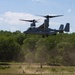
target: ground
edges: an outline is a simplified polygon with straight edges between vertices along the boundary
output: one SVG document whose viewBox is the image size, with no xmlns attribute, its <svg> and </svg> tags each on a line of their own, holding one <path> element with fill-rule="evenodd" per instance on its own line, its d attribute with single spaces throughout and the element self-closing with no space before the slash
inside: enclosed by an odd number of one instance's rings
<svg viewBox="0 0 75 75">
<path fill-rule="evenodd" d="M 40 65 L 41 64 L 34 63 L 28 64 L 30 63 L 10 63 L 8 64 L 4 64 L 6 65 L 2 64 L 0 66 L 0 75 L 37 75 L 35 74 L 40 75 L 42 74 L 47 75 L 45 74 L 50 75 L 75 75 L 75 67 L 73 66 L 53 66 L 43 65 L 43 67 L 41 70 Z"/>
</svg>

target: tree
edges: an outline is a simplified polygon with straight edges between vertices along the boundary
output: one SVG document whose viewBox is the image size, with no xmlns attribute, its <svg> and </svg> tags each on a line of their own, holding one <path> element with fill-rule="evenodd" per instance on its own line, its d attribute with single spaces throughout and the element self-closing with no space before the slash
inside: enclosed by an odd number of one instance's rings
<svg viewBox="0 0 75 75">
<path fill-rule="evenodd" d="M 0 37 L 0 61 L 11 61 L 16 60 L 18 55 L 20 51 L 20 47 L 18 43 L 17 43 L 10 37 L 6 37 L 2 36 L 4 37 Z"/>
</svg>

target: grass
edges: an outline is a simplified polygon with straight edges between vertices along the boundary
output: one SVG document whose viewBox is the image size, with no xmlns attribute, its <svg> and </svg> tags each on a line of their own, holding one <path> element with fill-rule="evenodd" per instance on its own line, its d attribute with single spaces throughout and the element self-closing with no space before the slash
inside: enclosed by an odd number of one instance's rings
<svg viewBox="0 0 75 75">
<path fill-rule="evenodd" d="M 47 75 L 45 74 L 50 75 L 75 75 L 75 67 L 71 66 L 50 66 L 44 65 L 42 69 L 41 69 L 39 64 L 32 64 L 30 65 L 26 63 L 8 63 L 8 65 L 2 64 L 0 64 L 0 75 L 42 75 L 40 74 Z"/>
</svg>

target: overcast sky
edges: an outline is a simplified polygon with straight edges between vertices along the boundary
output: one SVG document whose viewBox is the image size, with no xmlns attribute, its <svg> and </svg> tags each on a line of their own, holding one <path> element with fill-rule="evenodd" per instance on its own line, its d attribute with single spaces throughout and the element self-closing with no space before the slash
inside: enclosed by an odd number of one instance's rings
<svg viewBox="0 0 75 75">
<path fill-rule="evenodd" d="M 75 0 L 0 0 L 0 30 L 14 31 L 19 30 L 23 32 L 24 31 L 30 26 L 30 23 L 24 22 L 22 22 L 18 19 L 28 19 L 26 20 L 31 19 L 41 19 L 38 21 L 40 22 L 36 24 L 37 26 L 37 27 L 41 25 L 43 22 L 45 18 L 43 18 L 39 16 L 36 15 L 64 15 L 64 16 L 56 18 L 51 19 L 50 21 L 50 25 L 49 27 L 56 29 L 58 29 L 60 25 L 60 24 L 64 24 L 64 25 L 68 22 L 72 25 L 69 27 L 71 27 L 70 31 L 71 29 L 71 32 L 75 32 Z"/>
</svg>

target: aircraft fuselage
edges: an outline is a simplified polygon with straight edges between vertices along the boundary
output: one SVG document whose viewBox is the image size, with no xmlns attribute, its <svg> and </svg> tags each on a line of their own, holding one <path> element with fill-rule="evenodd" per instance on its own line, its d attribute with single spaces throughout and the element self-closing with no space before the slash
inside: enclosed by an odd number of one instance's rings
<svg viewBox="0 0 75 75">
<path fill-rule="evenodd" d="M 54 36 L 57 32 L 57 30 L 50 29 L 50 28 L 43 30 L 36 28 L 29 28 L 28 30 L 23 33 L 30 34 L 34 34 L 47 35 L 53 35 L 54 33 Z"/>
</svg>

